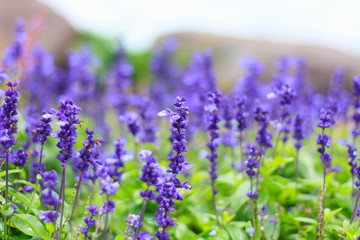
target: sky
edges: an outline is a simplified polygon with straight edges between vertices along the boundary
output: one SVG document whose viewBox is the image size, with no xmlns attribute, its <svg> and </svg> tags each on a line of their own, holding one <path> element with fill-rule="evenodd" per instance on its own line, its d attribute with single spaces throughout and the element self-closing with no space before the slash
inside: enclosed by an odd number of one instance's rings
<svg viewBox="0 0 360 240">
<path fill-rule="evenodd" d="M 234 37 L 259 38 L 289 42 L 312 44 L 339 49 L 355 55 L 360 55 L 360 0 L 253 0 L 249 1 L 239 0 L 134 0 L 39 0 L 52 6 L 54 10 L 65 17 L 76 29 L 88 31 L 108 38 L 119 38 L 129 51 L 141 51 L 151 47 L 156 38 L 165 34 L 186 31 L 196 31 Z"/>
</svg>

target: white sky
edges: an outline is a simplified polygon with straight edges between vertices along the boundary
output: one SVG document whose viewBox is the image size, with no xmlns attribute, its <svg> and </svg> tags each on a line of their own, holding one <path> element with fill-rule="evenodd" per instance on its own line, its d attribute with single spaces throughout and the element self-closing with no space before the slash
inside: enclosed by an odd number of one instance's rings
<svg viewBox="0 0 360 240">
<path fill-rule="evenodd" d="M 198 31 L 238 37 L 257 38 L 265 38 L 275 40 L 311 43 L 324 46 L 333 47 L 353 54 L 360 55 L 360 0 L 222 0 L 98 0 L 40 0 L 52 6 L 59 13 L 65 17 L 78 29 L 86 30 L 107 37 L 119 37 L 128 49 L 132 51 L 140 51 L 150 47 L 155 39 L 163 34 L 181 31 Z"/>
</svg>

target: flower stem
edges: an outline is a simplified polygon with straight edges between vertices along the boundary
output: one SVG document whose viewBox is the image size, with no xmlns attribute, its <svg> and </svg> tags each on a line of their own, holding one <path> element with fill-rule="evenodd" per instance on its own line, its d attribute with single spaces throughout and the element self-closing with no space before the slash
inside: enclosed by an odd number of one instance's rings
<svg viewBox="0 0 360 240">
<path fill-rule="evenodd" d="M 356 195 L 354 207 L 351 218 L 350 222 L 350 226 L 351 225 L 354 219 L 358 204 L 358 201 L 360 196 L 360 192 Z"/>
<path fill-rule="evenodd" d="M 107 209 L 105 219 L 104 231 L 103 240 L 106 240 L 107 238 L 107 228 L 108 222 L 109 212 L 107 207 Z M 109 204 L 109 196 L 107 196 L 107 201 Z"/>
<path fill-rule="evenodd" d="M 253 224 L 254 229 L 255 239 L 259 239 L 257 237 L 257 230 L 256 217 L 255 202 L 255 201 L 253 198 L 251 201 L 252 208 Z"/>
<path fill-rule="evenodd" d="M 41 167 L 42 162 L 43 150 L 44 144 L 41 144 L 40 149 L 39 164 L 40 169 Z"/>
<path fill-rule="evenodd" d="M 299 169 L 299 150 L 297 150 L 296 155 L 296 182 L 295 197 L 296 204 L 297 206 L 297 201 L 298 189 L 298 185 Z"/>
<path fill-rule="evenodd" d="M 77 201 L 78 196 L 81 183 L 83 174 L 83 171 L 81 171 L 79 178 L 79 180 L 77 186 L 74 202 L 74 204 L 73 204 L 71 213 L 70 218 L 70 229 L 72 229 L 72 220 L 75 208 Z"/>
<path fill-rule="evenodd" d="M 65 176 L 66 166 L 63 167 L 63 168 L 61 180 L 60 194 L 61 202 L 61 211 L 60 224 L 59 234 L 58 236 L 60 240 L 61 236 L 61 235 L 63 223 L 62 224 L 63 219 L 64 207 L 65 189 Z"/>
<path fill-rule="evenodd" d="M 135 240 L 137 236 L 139 233 L 141 226 L 141 225 L 143 218 L 146 207 L 148 194 L 149 190 L 149 185 L 146 190 L 146 192 L 143 203 L 141 212 L 139 220 L 139 227 L 138 227 L 134 236 L 134 240 Z"/>
<path fill-rule="evenodd" d="M 213 209 L 215 213 L 218 226 L 220 226 L 220 223 L 218 214 L 216 206 L 216 202 L 215 195 L 216 197 L 214 182 L 214 180 L 211 176 L 212 195 L 212 201 Z"/>
<path fill-rule="evenodd" d="M 9 174 L 9 151 L 7 148 L 6 153 L 5 165 L 6 171 L 6 181 L 5 198 L 5 207 L 8 203 L 8 192 Z M 7 218 L 8 217 L 4 216 L 4 233 L 5 239 L 8 239 L 8 229 Z"/>
<path fill-rule="evenodd" d="M 276 142 L 274 148 L 273 149 L 272 158 L 273 160 L 276 152 L 276 151 L 279 140 L 280 139 L 281 131 L 280 131 L 277 136 Z"/>
</svg>

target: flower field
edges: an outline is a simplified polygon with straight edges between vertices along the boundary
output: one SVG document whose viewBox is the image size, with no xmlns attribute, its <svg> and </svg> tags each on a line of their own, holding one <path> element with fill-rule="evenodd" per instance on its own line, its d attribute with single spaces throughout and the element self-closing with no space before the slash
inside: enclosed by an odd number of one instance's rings
<svg viewBox="0 0 360 240">
<path fill-rule="evenodd" d="M 340 67 L 333 70 L 327 92 L 317 92 L 307 77 L 307 63 L 299 56 L 280 56 L 273 69 L 264 69 L 260 59 L 242 57 L 240 66 L 244 73 L 231 91 L 220 91 L 213 66 L 213 57 L 210 50 L 194 52 L 186 66 L 175 62 L 178 44 L 175 39 L 167 39 L 153 50 L 147 66 L 151 74 L 146 83 L 137 81 L 137 75 L 144 69 L 136 69 L 123 49 L 118 49 L 106 66 L 88 44 L 69 51 L 66 65 L 56 65 L 53 56 L 33 41 L 25 23 L 19 19 L 15 26 L 13 42 L 2 55 L 0 66 L 1 94 L 0 121 L 1 176 L 0 189 L 0 238 L 5 239 L 130 239 L 151 240 L 242 239 L 360 239 L 359 219 L 360 215 L 360 169 L 357 150 L 360 132 L 360 76 L 346 76 L 345 70 Z M 343 87 L 346 78 L 352 78 L 353 83 L 350 91 Z M 264 83 L 262 76 L 266 70 L 273 73 L 272 78 Z"/>
</svg>

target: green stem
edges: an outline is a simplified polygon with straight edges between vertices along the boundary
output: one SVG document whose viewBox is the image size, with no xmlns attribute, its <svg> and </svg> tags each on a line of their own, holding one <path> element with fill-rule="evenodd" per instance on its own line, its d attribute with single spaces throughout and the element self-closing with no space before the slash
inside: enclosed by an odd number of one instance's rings
<svg viewBox="0 0 360 240">
<path fill-rule="evenodd" d="M 73 206 L 72 205 L 72 209 L 70 217 L 70 229 L 72 229 L 72 220 L 75 208 L 77 201 L 78 196 L 81 183 L 83 174 L 83 171 L 81 171 L 79 178 L 78 184 L 77 186 L 76 193 Z"/>
<path fill-rule="evenodd" d="M 61 212 L 59 233 L 58 237 L 59 239 L 61 238 L 63 222 L 64 205 L 65 191 L 65 174 L 66 166 L 63 167 L 61 182 L 60 194 L 61 202 Z"/>
<path fill-rule="evenodd" d="M 5 165 L 6 169 L 6 181 L 5 198 L 5 206 L 9 205 L 8 204 L 8 192 L 9 174 L 9 151 L 7 148 L 6 153 Z M 4 233 L 5 239 L 8 239 L 8 233 L 9 235 L 8 227 L 7 218 L 8 217 L 4 216 Z"/>
<path fill-rule="evenodd" d="M 139 233 L 141 226 L 141 225 L 143 218 L 146 207 L 148 194 L 149 190 L 149 186 L 148 186 L 145 192 L 146 192 L 143 203 L 141 212 L 139 220 L 139 227 L 138 227 L 134 236 L 134 239 L 136 239 L 136 238 Z"/>
</svg>

